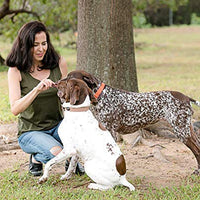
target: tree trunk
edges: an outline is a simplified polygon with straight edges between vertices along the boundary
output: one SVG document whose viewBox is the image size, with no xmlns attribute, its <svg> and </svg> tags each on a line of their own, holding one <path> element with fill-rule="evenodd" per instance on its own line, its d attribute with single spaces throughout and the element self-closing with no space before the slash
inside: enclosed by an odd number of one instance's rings
<svg viewBox="0 0 200 200">
<path fill-rule="evenodd" d="M 82 0 L 78 0 L 78 32 L 77 55 L 77 69 L 82 69 L 91 73 L 98 77 L 107 84 L 117 88 L 119 88 L 131 91 L 138 91 L 136 68 L 135 60 L 133 36 L 132 17 L 132 5 L 131 0 Z"/>
</svg>

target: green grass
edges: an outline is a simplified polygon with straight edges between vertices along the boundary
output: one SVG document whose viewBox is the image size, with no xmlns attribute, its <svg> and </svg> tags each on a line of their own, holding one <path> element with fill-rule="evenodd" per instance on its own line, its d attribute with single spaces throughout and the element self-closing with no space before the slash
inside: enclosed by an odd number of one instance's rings
<svg viewBox="0 0 200 200">
<path fill-rule="evenodd" d="M 130 192 L 127 188 L 119 186 L 114 189 L 116 190 L 109 190 L 104 192 L 91 190 L 87 189 L 87 186 L 90 180 L 86 175 L 82 176 L 76 176 L 72 177 L 69 181 L 59 181 L 59 175 L 51 175 L 48 181 L 40 186 L 37 182 L 38 178 L 33 177 L 26 173 L 20 175 L 20 172 L 11 172 L 7 171 L 0 174 L 0 183 L 1 187 L 0 192 L 0 199 L 6 200 L 7 199 L 15 199 L 19 200 L 24 199 L 32 200 L 39 199 L 37 200 L 53 199 L 51 200 L 58 199 L 71 199 L 69 200 L 86 199 L 96 200 L 103 199 L 139 199 L 139 191 L 135 192 Z"/>
<path fill-rule="evenodd" d="M 0 199 L 7 200 L 15 199 L 20 200 L 25 199 L 32 200 L 39 199 L 37 200 L 62 199 L 79 200 L 83 199 L 100 200 L 118 199 L 127 200 L 140 200 L 138 199 L 145 200 L 165 200 L 163 199 L 170 200 L 200 200 L 200 189 L 199 191 L 200 178 L 196 176 L 192 176 L 185 179 L 181 185 L 177 187 L 165 188 L 155 188 L 151 185 L 144 188 L 143 186 L 143 180 L 135 180 L 133 184 L 136 186 L 136 191 L 131 192 L 126 188 L 121 186 L 117 186 L 114 190 L 102 191 L 91 190 L 87 188 L 88 183 L 89 185 L 90 179 L 86 175 L 82 176 L 73 176 L 70 180 L 66 181 L 60 181 L 59 179 L 60 175 L 50 175 L 49 180 L 41 185 L 37 184 L 39 178 L 30 176 L 28 173 L 19 173 L 17 170 L 13 172 L 11 171 L 6 171 L 0 174 Z"/>
</svg>

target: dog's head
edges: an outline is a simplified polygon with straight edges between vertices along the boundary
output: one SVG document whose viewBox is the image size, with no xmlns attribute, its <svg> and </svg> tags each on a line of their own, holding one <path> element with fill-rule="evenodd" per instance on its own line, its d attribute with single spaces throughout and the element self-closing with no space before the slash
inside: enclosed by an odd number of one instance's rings
<svg viewBox="0 0 200 200">
<path fill-rule="evenodd" d="M 81 70 L 75 70 L 77 71 L 73 71 L 68 74 L 66 79 L 69 80 L 72 78 L 74 78 L 82 80 L 85 82 L 86 82 L 86 83 L 90 89 L 94 89 L 95 88 L 100 84 L 100 80 L 99 80 L 95 77 L 89 73 L 85 71 Z"/>
<path fill-rule="evenodd" d="M 97 101 L 93 94 L 92 90 L 89 88 L 85 82 L 79 79 L 73 78 L 72 78 L 68 80 L 67 79 L 59 80 L 55 85 L 58 90 L 57 94 L 60 98 L 62 103 L 66 102 L 70 102 L 71 105 L 78 105 L 82 104 L 85 100 L 86 96 L 88 95 L 90 98 L 91 103 L 94 105 L 98 102 Z"/>
</svg>

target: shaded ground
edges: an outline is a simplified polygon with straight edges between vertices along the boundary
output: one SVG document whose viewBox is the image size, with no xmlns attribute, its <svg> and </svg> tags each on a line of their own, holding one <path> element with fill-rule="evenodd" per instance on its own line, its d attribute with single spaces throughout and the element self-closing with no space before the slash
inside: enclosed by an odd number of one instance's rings
<svg viewBox="0 0 200 200">
<path fill-rule="evenodd" d="M 182 180 L 193 172 L 197 165 L 194 157 L 190 150 L 183 144 L 176 139 L 165 139 L 161 137 L 153 136 L 149 139 L 145 139 L 144 144 L 140 144 L 135 147 L 131 146 L 132 137 L 134 134 L 124 136 L 124 142 L 119 144 L 121 149 L 125 156 L 127 165 L 127 179 L 131 181 L 137 187 L 142 187 L 146 188 L 151 184 L 156 187 L 176 186 L 181 184 Z M 0 173 L 7 169 L 17 170 L 22 171 L 28 171 L 29 156 L 19 149 L 15 150 L 12 150 L 0 152 Z M 54 168 L 54 173 L 64 173 L 64 165 L 63 163 Z M 9 138 L 13 135 L 9 134 Z"/>
</svg>

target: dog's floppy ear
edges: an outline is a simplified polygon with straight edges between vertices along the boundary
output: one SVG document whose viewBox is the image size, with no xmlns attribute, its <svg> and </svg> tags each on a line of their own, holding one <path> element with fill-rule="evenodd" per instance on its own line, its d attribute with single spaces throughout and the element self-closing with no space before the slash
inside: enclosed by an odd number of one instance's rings
<svg viewBox="0 0 200 200">
<path fill-rule="evenodd" d="M 83 71 L 82 70 L 83 82 L 84 80 L 91 89 L 96 86 L 97 86 L 98 80 L 95 78 L 96 77 L 87 72 Z"/>
<path fill-rule="evenodd" d="M 70 94 L 71 96 L 70 91 L 70 85 L 67 84 L 67 81 L 65 81 L 65 85 L 66 84 L 64 88 L 65 88 L 64 92 L 65 96 L 66 97 L 64 97 L 66 102 L 70 102 Z"/>
<path fill-rule="evenodd" d="M 65 91 L 65 100 L 66 102 L 70 102 L 70 92 L 67 88 Z"/>
<path fill-rule="evenodd" d="M 80 94 L 80 90 L 79 86 L 75 86 L 73 90 L 73 92 L 71 92 L 70 99 L 70 103 L 71 105 L 75 105 L 77 101 L 79 101 Z"/>
<path fill-rule="evenodd" d="M 88 84 L 95 84 L 95 81 L 93 77 L 89 74 L 87 75 L 83 75 L 83 80 Z"/>
</svg>

